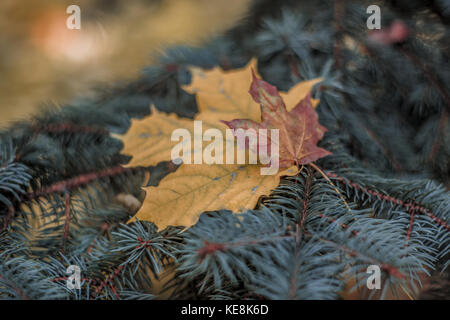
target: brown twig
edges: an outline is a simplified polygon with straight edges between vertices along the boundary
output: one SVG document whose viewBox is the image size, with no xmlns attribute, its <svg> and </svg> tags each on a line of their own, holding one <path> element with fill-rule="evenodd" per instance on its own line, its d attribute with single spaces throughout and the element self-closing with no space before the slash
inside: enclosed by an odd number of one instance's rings
<svg viewBox="0 0 450 320">
<path fill-rule="evenodd" d="M 65 246 L 68 236 L 70 221 L 70 196 L 69 192 L 65 192 L 64 194 L 65 206 L 65 219 L 64 230 L 62 246 L 61 252 L 64 253 L 65 251 Z"/>
<path fill-rule="evenodd" d="M 108 282 L 111 288 L 117 299 L 119 299 L 117 292 L 114 287 L 112 281 L 120 272 L 123 268 L 125 266 L 121 265 L 110 274 L 106 277 L 104 281 L 102 281 L 99 285 L 94 291 L 93 293 L 97 296 L 101 291 L 104 287 L 108 286 Z"/>
<path fill-rule="evenodd" d="M 376 197 L 381 200 L 393 203 L 401 206 L 405 208 L 410 212 L 410 210 L 414 210 L 415 213 L 419 213 L 428 215 L 434 222 L 442 226 L 450 232 L 450 226 L 446 222 L 439 218 L 435 215 L 429 210 L 423 206 L 413 201 L 405 201 L 367 188 L 363 187 L 336 174 L 331 172 L 327 172 L 328 176 L 332 177 L 338 181 L 347 185 L 355 189 Z"/>
<path fill-rule="evenodd" d="M 118 175 L 137 168 L 127 168 L 120 166 L 105 169 L 97 172 L 93 172 L 85 174 L 82 174 L 76 177 L 58 182 L 32 193 L 28 193 L 28 199 L 33 199 L 54 193 L 60 193 L 71 190 L 80 186 L 85 185 L 96 179 Z"/>
<path fill-rule="evenodd" d="M 348 210 L 351 211 L 351 209 L 342 193 L 338 190 L 336 186 L 327 175 L 324 171 L 320 169 L 317 165 L 312 162 L 308 164 L 308 165 L 315 169 L 331 186 L 344 203 Z"/>
<path fill-rule="evenodd" d="M 61 123 L 57 124 L 51 124 L 31 127 L 35 133 L 43 132 L 52 133 L 85 133 L 94 134 L 105 135 L 109 134 L 108 130 L 98 127 L 86 126 L 82 126 L 72 123 Z"/>
<path fill-rule="evenodd" d="M 410 220 L 408 229 L 406 237 L 406 242 L 405 247 L 407 247 L 409 242 L 413 227 L 415 215 L 415 211 L 410 209 L 409 211 L 410 215 Z"/>
<path fill-rule="evenodd" d="M 204 247 L 197 249 L 197 255 L 199 259 L 199 262 L 201 262 L 209 255 L 214 253 L 218 251 L 222 251 L 223 252 L 230 249 L 242 246 L 254 245 L 267 242 L 278 240 L 291 239 L 295 237 L 291 234 L 286 234 L 288 235 L 278 236 L 273 238 L 261 240 L 259 239 L 246 241 L 242 241 L 230 243 L 216 243 L 210 242 L 206 240 L 204 242 Z"/>
<path fill-rule="evenodd" d="M 342 48 L 342 41 L 343 23 L 344 9 L 345 11 L 344 4 L 344 0 L 335 0 L 334 3 L 334 14 L 336 29 L 335 37 L 334 52 L 334 58 L 336 67 L 339 69 L 342 67 L 342 52 L 341 54 Z"/>
<path fill-rule="evenodd" d="M 9 224 L 15 212 L 15 208 L 12 206 L 8 206 L 8 213 L 4 221 L 3 226 L 3 230 L 1 231 L 5 231 Z"/>
<path fill-rule="evenodd" d="M 0 276 L 0 280 L 4 281 L 5 282 L 13 288 L 20 297 L 24 300 L 30 300 L 28 296 L 24 293 L 23 292 L 17 285 L 8 279 L 4 278 L 1 274 Z"/>
<path fill-rule="evenodd" d="M 379 265 L 382 270 L 388 273 L 388 274 L 397 278 L 404 279 L 406 278 L 404 274 L 403 274 L 395 267 L 386 263 L 384 263 L 373 258 L 367 256 L 355 250 L 329 240 L 328 239 L 320 238 L 321 241 L 328 243 L 337 248 L 347 253 L 348 255 L 356 257 L 360 257 L 361 259 L 371 263 L 372 264 Z"/>
</svg>

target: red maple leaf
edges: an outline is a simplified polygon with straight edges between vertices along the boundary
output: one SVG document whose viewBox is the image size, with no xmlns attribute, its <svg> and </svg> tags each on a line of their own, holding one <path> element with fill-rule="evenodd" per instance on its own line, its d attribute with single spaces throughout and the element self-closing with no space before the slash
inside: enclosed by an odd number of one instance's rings
<svg viewBox="0 0 450 320">
<path fill-rule="evenodd" d="M 318 141 L 321 140 L 327 129 L 319 124 L 317 114 L 312 106 L 310 93 L 303 99 L 289 112 L 275 87 L 262 80 L 257 78 L 253 71 L 253 80 L 249 92 L 255 101 L 260 103 L 261 113 L 261 123 L 256 122 L 248 119 L 237 119 L 230 121 L 221 121 L 232 129 L 253 129 L 259 132 L 259 129 L 278 129 L 279 135 L 278 150 L 279 164 L 279 168 L 286 168 L 295 165 L 304 165 L 331 154 L 331 152 L 317 146 Z M 260 148 L 264 143 L 259 138 L 257 148 Z M 263 147 L 267 148 L 269 143 Z"/>
</svg>

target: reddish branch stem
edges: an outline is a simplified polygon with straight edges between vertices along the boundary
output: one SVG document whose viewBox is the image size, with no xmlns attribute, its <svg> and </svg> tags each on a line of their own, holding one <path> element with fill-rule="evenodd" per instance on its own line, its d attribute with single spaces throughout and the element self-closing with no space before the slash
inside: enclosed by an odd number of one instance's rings
<svg viewBox="0 0 450 320">
<path fill-rule="evenodd" d="M 54 193 L 61 193 L 75 188 L 89 183 L 94 180 L 106 177 L 114 176 L 131 170 L 134 168 L 125 168 L 121 166 L 118 166 L 110 168 L 101 171 L 84 174 L 78 176 L 70 179 L 61 181 L 44 188 L 33 193 L 28 193 L 28 198 L 33 199 L 42 196 Z"/>
<path fill-rule="evenodd" d="M 287 58 L 291 73 L 297 78 L 301 78 L 299 77 L 301 76 L 297 66 L 296 60 L 293 54 L 292 53 L 288 53 Z"/>
<path fill-rule="evenodd" d="M 109 284 L 111 288 L 117 299 L 119 299 L 117 292 L 114 287 L 112 281 L 120 272 L 123 268 L 125 266 L 121 265 L 114 271 L 114 272 L 107 276 L 104 281 L 103 280 L 95 290 L 94 292 L 97 296 L 101 291 L 101 290 Z"/>
<path fill-rule="evenodd" d="M 333 218 L 320 213 L 319 216 L 322 218 L 324 218 L 329 220 L 334 223 L 334 222 L 338 221 L 337 220 Z M 344 223 L 341 223 L 340 226 L 344 229 L 348 229 L 349 227 L 350 226 Z M 354 235 L 358 235 L 358 232 L 355 230 L 353 230 L 352 233 Z"/>
<path fill-rule="evenodd" d="M 6 230 L 6 229 L 10 222 L 15 212 L 15 208 L 12 206 L 8 206 L 8 212 L 7 216 L 4 221 L 3 227 L 3 231 Z"/>
<path fill-rule="evenodd" d="M 402 166 L 394 157 L 391 150 L 389 150 L 376 134 L 376 133 L 369 129 L 369 128 L 365 127 L 366 131 L 367 132 L 369 136 L 374 142 L 381 150 L 386 158 L 389 160 L 396 171 L 399 172 L 403 171 L 403 167 Z M 372 112 L 370 115 L 371 118 L 376 118 L 377 116 Z"/>
<path fill-rule="evenodd" d="M 152 240 L 144 240 L 140 237 L 138 237 L 137 240 L 139 241 L 139 245 L 136 246 L 136 249 L 145 248 L 151 247 L 150 246 L 150 244 L 154 241 Z"/>
<path fill-rule="evenodd" d="M 65 192 L 64 196 L 65 204 L 65 221 L 64 230 L 62 247 L 61 252 L 64 253 L 65 251 L 65 244 L 68 237 L 69 228 L 70 222 L 70 196 L 69 192 Z"/>
<path fill-rule="evenodd" d="M 372 264 L 379 265 L 382 270 L 388 273 L 388 274 L 397 278 L 403 279 L 407 277 L 403 274 L 395 267 L 372 258 L 364 255 L 352 249 L 323 238 L 319 239 L 324 242 L 329 243 L 333 246 L 345 252 L 351 256 L 358 257 L 361 259 L 366 261 Z"/>
<path fill-rule="evenodd" d="M 408 201 L 404 201 L 400 199 L 363 187 L 357 184 L 335 174 L 327 171 L 327 175 L 353 188 L 371 195 L 376 197 L 381 200 L 393 203 L 401 206 L 405 208 L 410 212 L 412 210 L 417 213 L 420 213 L 428 215 L 435 222 L 450 231 L 450 226 L 444 221 L 436 216 L 430 211 L 424 207 L 414 202 Z"/>
<path fill-rule="evenodd" d="M 62 133 L 87 133 L 92 134 L 107 135 L 109 132 L 105 129 L 101 128 L 97 128 L 89 126 L 82 126 L 71 123 L 62 123 L 58 124 L 51 124 L 43 126 L 37 126 L 32 128 L 36 132 Z"/>
<path fill-rule="evenodd" d="M 409 226 L 406 237 L 407 243 L 406 241 L 405 248 L 408 244 L 408 242 L 410 238 L 412 231 L 414 222 L 415 212 L 414 210 L 409 210 L 410 215 L 410 219 Z"/>
<path fill-rule="evenodd" d="M 68 277 L 59 277 L 51 279 L 50 280 L 51 282 L 64 281 L 68 280 Z M 92 281 L 90 282 L 96 283 L 96 280 L 95 279 L 87 278 L 82 278 L 79 280 L 84 281 Z"/>
<path fill-rule="evenodd" d="M 303 201 L 303 207 L 301 219 L 300 224 L 300 229 L 303 230 L 304 230 L 304 225 L 306 218 L 308 205 L 309 205 L 310 190 L 311 184 L 311 179 L 309 175 L 306 177 L 304 189 L 305 189 Z"/>
<path fill-rule="evenodd" d="M 343 28 L 342 24 L 344 13 L 344 0 L 335 0 L 334 3 L 334 10 L 336 30 L 335 38 L 334 53 L 334 58 L 337 69 L 342 67 L 341 40 Z"/>
<path fill-rule="evenodd" d="M 11 286 L 16 292 L 23 300 L 29 300 L 29 297 L 22 292 L 22 291 L 16 284 L 0 275 L 0 280 L 2 280 Z"/>
<path fill-rule="evenodd" d="M 218 251 L 222 251 L 223 252 L 230 249 L 242 246 L 253 245 L 261 243 L 292 238 L 295 236 L 291 235 L 286 235 L 284 236 L 278 236 L 273 238 L 261 240 L 260 239 L 247 241 L 242 241 L 231 243 L 213 243 L 206 240 L 204 242 L 204 246 L 196 251 L 200 261 L 200 262 L 210 254 L 212 254 Z"/>
<path fill-rule="evenodd" d="M 448 112 L 447 110 L 443 110 L 439 123 L 439 128 L 438 133 L 434 140 L 429 157 L 427 159 L 432 160 L 439 150 L 440 140 L 441 135 L 445 132 L 446 125 L 448 120 Z"/>
</svg>

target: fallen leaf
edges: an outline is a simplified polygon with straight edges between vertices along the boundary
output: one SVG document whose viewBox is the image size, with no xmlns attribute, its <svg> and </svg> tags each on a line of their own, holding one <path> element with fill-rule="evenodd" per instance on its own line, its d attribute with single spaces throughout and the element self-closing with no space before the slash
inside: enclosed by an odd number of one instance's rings
<svg viewBox="0 0 450 320">
<path fill-rule="evenodd" d="M 164 161 L 169 161 L 171 158 L 171 149 L 178 143 L 171 141 L 172 132 L 176 129 L 181 128 L 185 128 L 189 131 L 192 126 L 193 120 L 182 118 L 174 114 L 167 114 L 159 111 L 155 108 L 151 106 L 151 115 L 142 119 L 132 119 L 130 128 L 124 136 L 116 135 L 123 142 L 124 146 L 122 153 L 134 156 L 127 166 L 152 166 Z"/>
<path fill-rule="evenodd" d="M 255 102 L 248 92 L 249 87 L 252 81 L 252 69 L 257 75 L 257 63 L 256 59 L 252 59 L 244 68 L 236 70 L 224 71 L 217 67 L 210 70 L 205 70 L 195 67 L 190 68 L 193 78 L 191 83 L 182 88 L 192 94 L 196 94 L 196 99 L 199 113 L 195 119 L 202 120 L 232 119 L 243 118 L 250 119 L 256 121 L 260 120 L 260 113 L 259 104 Z M 310 80 L 301 82 L 295 85 L 286 93 L 280 93 L 286 104 L 288 111 L 294 108 L 296 104 L 310 92 L 315 84 L 322 81 L 322 77 Z M 317 106 L 319 99 L 312 99 L 313 106 Z"/>
<path fill-rule="evenodd" d="M 294 175 L 299 171 L 295 165 L 272 175 L 261 175 L 260 171 L 263 165 L 213 164 L 183 164 L 174 172 L 169 174 L 161 180 L 158 186 L 145 187 L 146 195 L 143 205 L 132 220 L 136 218 L 153 222 L 161 229 L 170 226 L 183 226 L 188 227 L 195 224 L 200 214 L 206 211 L 226 209 L 238 212 L 255 207 L 260 197 L 267 194 L 279 184 L 281 175 Z M 153 110 L 150 116 L 140 120 L 133 120 L 130 129 L 125 135 L 120 137 L 124 144 L 123 153 L 134 156 L 128 166 L 146 166 L 155 165 L 159 162 L 171 160 L 171 150 L 179 141 L 171 142 L 172 131 L 179 128 L 188 130 L 193 138 L 194 121 L 202 120 L 203 129 L 215 128 L 224 133 L 228 127 L 219 120 L 230 120 L 238 118 L 260 119 L 261 114 L 259 105 L 248 92 L 252 80 L 251 69 L 256 70 L 256 60 L 252 59 L 248 65 L 241 69 L 223 72 L 219 67 L 207 71 L 191 67 L 192 83 L 183 88 L 196 96 L 199 111 L 194 119 L 186 119 Z M 297 84 L 287 93 L 283 94 L 284 98 L 295 106 L 292 101 L 302 99 L 320 79 L 315 79 Z M 234 146 L 234 137 L 230 137 Z M 203 149 L 207 143 L 203 142 Z M 226 134 L 222 135 L 226 140 Z"/>
<path fill-rule="evenodd" d="M 260 175 L 260 165 L 208 165 L 204 164 L 198 165 L 183 165 L 174 173 L 169 175 L 160 182 L 159 186 L 145 188 L 147 194 L 143 205 L 136 217 L 141 220 L 153 221 L 160 229 L 173 225 L 188 227 L 196 223 L 199 215 L 204 212 L 225 209 L 237 212 L 250 208 L 254 208 L 262 195 L 268 195 L 279 183 L 280 175 L 291 176 L 297 173 L 296 167 L 281 171 L 276 175 Z"/>
<path fill-rule="evenodd" d="M 285 168 L 295 165 L 297 166 L 307 164 L 332 153 L 317 146 L 318 141 L 321 140 L 327 129 L 318 123 L 318 116 L 313 107 L 311 101 L 309 94 L 298 103 L 291 111 L 287 111 L 286 107 L 282 98 L 275 87 L 260 79 L 259 80 L 254 72 L 251 86 L 250 93 L 255 101 L 259 103 L 261 108 L 261 123 L 248 119 L 235 119 L 231 121 L 222 121 L 232 129 L 254 129 L 258 132 L 261 129 L 279 129 L 279 134 L 278 153 L 272 152 L 271 156 L 276 156 L 279 160 L 279 168 Z"/>
</svg>

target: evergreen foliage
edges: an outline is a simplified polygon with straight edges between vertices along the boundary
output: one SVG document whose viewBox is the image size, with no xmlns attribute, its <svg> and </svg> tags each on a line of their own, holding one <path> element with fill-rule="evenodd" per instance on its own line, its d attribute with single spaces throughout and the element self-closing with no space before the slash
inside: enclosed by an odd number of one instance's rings
<svg viewBox="0 0 450 320">
<path fill-rule="evenodd" d="M 101 90 L 97 98 L 76 101 L 58 110 L 48 109 L 30 121 L 16 123 L 0 133 L 0 299 L 152 299 L 156 298 L 235 299 L 339 299 L 351 282 L 354 290 L 366 289 L 367 267 L 375 264 L 381 267 L 383 283 L 378 299 L 399 291 L 417 298 L 422 283 L 430 274 L 448 279 L 450 240 L 450 162 L 450 135 L 449 124 L 450 98 L 449 1 L 321 1 L 256 1 L 250 15 L 238 26 L 201 47 L 176 47 L 167 49 L 159 64 L 147 67 L 140 78 L 132 83 Z M 315 87 L 314 96 L 321 100 L 317 109 L 321 124 L 329 129 L 320 145 L 333 152 L 331 156 L 318 160 L 315 167 L 304 166 L 297 177 L 285 178 L 269 197 L 260 200 L 258 207 L 241 215 L 224 211 L 204 213 L 196 225 L 186 231 L 174 226 L 160 231 L 151 223 L 138 221 L 126 225 L 137 209 L 122 197 L 136 201 L 144 199 L 140 187 L 150 173 L 149 184 L 156 185 L 164 175 L 177 169 L 169 162 L 154 167 L 125 168 L 128 158 L 120 153 L 122 144 L 110 134 L 127 132 L 131 118 L 148 116 L 150 103 L 166 113 L 174 112 L 183 117 L 193 117 L 197 109 L 194 97 L 180 88 L 191 81 L 188 66 L 234 68 L 243 67 L 251 57 L 257 57 L 262 78 L 284 91 L 300 81 L 320 76 L 325 80 Z M 395 43 L 382 44 L 371 41 L 366 25 L 366 9 L 371 3 L 381 6 L 383 31 L 399 18 L 409 28 L 410 35 Z M 67 289 L 66 267 L 78 264 L 82 273 L 82 289 Z"/>
</svg>

